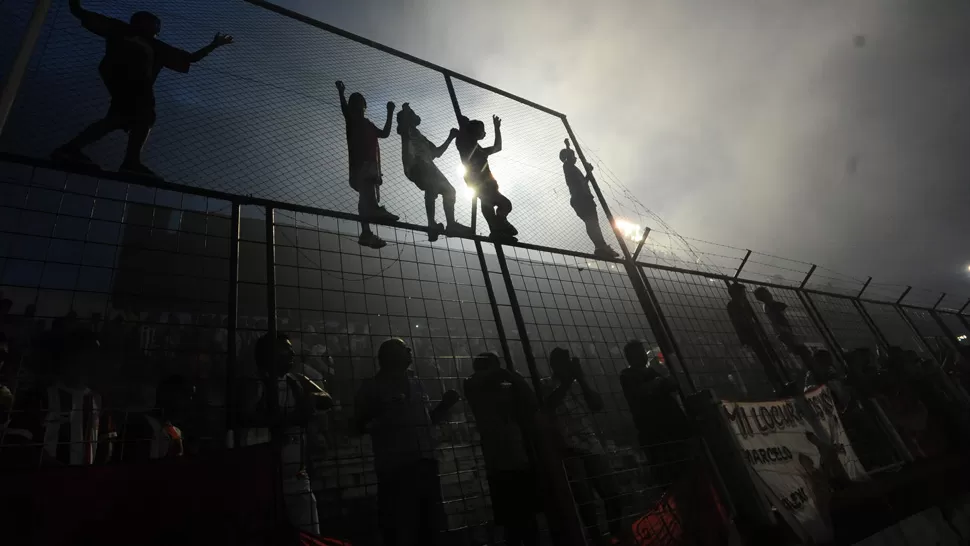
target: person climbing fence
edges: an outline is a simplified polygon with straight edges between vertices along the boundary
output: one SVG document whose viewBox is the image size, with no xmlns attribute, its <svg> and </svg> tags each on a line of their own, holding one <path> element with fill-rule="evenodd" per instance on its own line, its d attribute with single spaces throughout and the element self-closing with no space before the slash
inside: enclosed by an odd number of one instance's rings
<svg viewBox="0 0 970 546">
<path fill-rule="evenodd" d="M 387 138 L 390 134 L 393 113 L 396 105 L 392 102 L 387 102 L 387 115 L 384 127 L 379 130 L 365 115 L 367 104 L 363 95 L 357 92 L 352 93 L 348 99 L 345 95 L 345 84 L 337 80 L 336 85 L 339 94 L 342 112 L 345 119 L 349 159 L 349 186 L 359 193 L 358 212 L 361 218 L 361 231 L 358 242 L 362 246 L 378 249 L 386 246 L 386 242 L 370 230 L 369 220 L 391 222 L 397 221 L 399 217 L 391 213 L 379 204 L 382 179 L 379 144 L 378 139 Z"/>
<path fill-rule="evenodd" d="M 563 170 L 570 195 L 570 204 L 578 217 L 584 222 L 588 237 L 594 245 L 594 255 L 605 258 L 616 258 L 618 254 L 605 240 L 600 227 L 595 202 L 589 188 L 589 184 L 591 180 L 592 165 L 584 165 L 588 174 L 585 174 L 576 166 L 577 158 L 575 153 L 571 148 L 567 138 L 564 142 L 567 147 L 560 151 L 559 158 L 563 163 Z"/>
<path fill-rule="evenodd" d="M 512 209 L 512 202 L 499 191 L 498 183 L 492 173 L 488 160 L 489 156 L 502 151 L 501 119 L 493 114 L 494 142 L 492 146 L 484 148 L 477 143 L 486 136 L 484 122 L 461 117 L 459 124 L 459 133 L 455 143 L 466 171 L 465 180 L 469 187 L 473 189 L 481 202 L 482 214 L 489 226 L 492 238 L 498 240 L 514 241 L 518 231 L 507 219 Z"/>
<path fill-rule="evenodd" d="M 128 23 L 84 9 L 80 0 L 70 0 L 70 12 L 81 21 L 84 28 L 104 38 L 106 43 L 105 54 L 99 66 L 100 76 L 111 97 L 111 103 L 108 112 L 104 118 L 90 125 L 70 141 L 52 152 L 51 157 L 57 163 L 94 166 L 94 162 L 83 153 L 83 148 L 100 140 L 115 130 L 123 130 L 129 134 L 127 149 L 119 171 L 157 179 L 156 174 L 141 162 L 141 152 L 156 121 L 154 86 L 156 79 L 163 68 L 187 74 L 191 64 L 200 61 L 219 47 L 233 43 L 233 36 L 217 33 L 211 43 L 192 54 L 156 39 L 161 30 L 161 20 L 155 15 L 144 10 L 133 14 Z"/>
<path fill-rule="evenodd" d="M 470 236 L 474 234 L 470 228 L 455 221 L 454 210 L 456 199 L 456 191 L 447 179 L 435 165 L 433 160 L 440 157 L 458 135 L 458 129 L 452 129 L 447 139 L 441 146 L 435 147 L 433 143 L 418 130 L 422 118 L 411 109 L 409 103 L 404 103 L 397 115 L 398 131 L 402 139 L 402 159 L 405 176 L 421 190 L 425 192 L 425 201 L 430 241 L 435 241 L 441 233 L 451 236 Z M 439 194 L 442 198 L 442 203 L 447 223 L 447 227 L 435 221 L 435 204 Z"/>
</svg>

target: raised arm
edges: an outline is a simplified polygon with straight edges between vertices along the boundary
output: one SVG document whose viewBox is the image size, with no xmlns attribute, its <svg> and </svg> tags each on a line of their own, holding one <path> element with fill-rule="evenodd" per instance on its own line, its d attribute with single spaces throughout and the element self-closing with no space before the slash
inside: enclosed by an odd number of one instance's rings
<svg viewBox="0 0 970 546">
<path fill-rule="evenodd" d="M 217 33 L 211 42 L 206 46 L 191 54 L 190 59 L 191 63 L 199 62 L 219 47 L 233 43 L 233 37 L 227 34 Z"/>
<path fill-rule="evenodd" d="M 441 157 L 448 148 L 454 139 L 456 139 L 458 134 L 458 129 L 451 129 L 448 136 L 446 140 L 442 145 L 435 149 L 434 153 L 434 157 L 437 158 Z"/>
<path fill-rule="evenodd" d="M 378 134 L 378 138 L 386 138 L 390 135 L 392 126 L 394 109 L 395 109 L 395 104 L 389 101 L 387 104 L 387 115 L 384 127 Z"/>
<path fill-rule="evenodd" d="M 482 150 L 488 155 L 500 152 L 502 149 L 501 122 L 501 118 L 493 114 L 494 140 L 493 146 Z"/>
<path fill-rule="evenodd" d="M 345 84 L 341 81 L 336 81 L 336 87 L 338 91 L 341 105 L 341 111 L 346 118 L 348 114 L 348 104 L 347 100 L 345 96 Z"/>
</svg>

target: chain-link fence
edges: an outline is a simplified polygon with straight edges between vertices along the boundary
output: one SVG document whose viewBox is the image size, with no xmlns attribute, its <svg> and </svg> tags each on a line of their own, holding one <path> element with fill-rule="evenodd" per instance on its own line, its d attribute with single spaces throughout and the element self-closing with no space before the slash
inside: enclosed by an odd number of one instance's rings
<svg viewBox="0 0 970 546">
<path fill-rule="evenodd" d="M 85 8 L 121 18 L 147 7 L 163 19 L 162 38 L 182 48 L 205 44 L 217 30 L 234 34 L 237 42 L 212 54 L 186 75 L 163 73 L 156 85 L 158 121 L 144 157 L 165 182 L 48 163 L 42 157 L 107 111 L 109 98 L 96 72 L 103 45 L 60 3 L 51 8 L 0 147 L 0 316 L 7 349 L 0 383 L 11 391 L 0 442 L 2 465 L 9 468 L 143 461 L 218 453 L 228 448 L 280 441 L 278 463 L 292 523 L 361 544 L 378 542 L 390 491 L 419 488 L 441 512 L 440 533 L 461 544 L 495 543 L 509 520 L 497 516 L 508 499 L 509 480 L 496 479 L 494 421 L 474 412 L 466 390 L 480 354 L 494 352 L 513 374 L 501 383 L 527 392 L 539 412 L 514 426 L 544 442 L 523 441 L 522 452 L 566 501 L 538 523 L 544 538 L 571 531 L 581 540 L 598 540 L 607 533 L 643 544 L 709 544 L 710 537 L 691 531 L 728 517 L 712 461 L 686 415 L 679 427 L 680 402 L 654 414 L 640 407 L 642 387 L 660 377 L 668 389 L 647 398 L 669 402 L 708 388 L 727 404 L 803 399 L 824 385 L 854 454 L 849 462 L 872 474 L 960 447 L 968 398 L 966 305 L 958 299 L 860 280 L 809 264 L 662 232 L 611 223 L 597 194 L 597 223 L 611 245 L 621 236 L 635 259 L 594 256 L 584 223 L 574 212 L 559 156 L 567 138 L 578 149 L 564 116 L 479 83 L 265 3 L 176 1 L 85 2 Z M 380 142 L 383 204 L 402 218 L 376 227 L 389 246 L 378 250 L 358 245 L 357 197 L 349 186 L 347 142 L 336 86 L 337 79 L 368 99 L 370 120 L 382 127 L 385 102 L 406 103 L 422 118 L 421 131 L 437 146 L 462 115 L 484 121 L 491 145 L 491 115 L 502 117 L 503 149 L 489 160 L 502 191 L 511 199 L 520 241 L 494 241 L 475 209 L 457 150 L 447 149 L 436 165 L 457 190 L 456 220 L 478 229 L 467 237 L 429 237 L 423 193 L 403 175 L 401 139 L 394 130 Z M 412 351 L 410 390 L 425 410 L 459 391 L 464 398 L 432 422 L 410 417 L 405 403 L 394 421 L 405 437 L 428 438 L 403 486 L 381 451 L 385 433 L 361 427 L 360 416 L 373 400 L 411 400 L 377 396 L 379 348 L 389 338 L 400 338 Z M 296 412 L 293 383 L 268 379 L 259 339 L 284 334 L 299 374 L 326 388 L 330 404 L 290 432 L 265 416 Z M 0 1 L 2 56 L 13 48 L 29 18 L 29 2 Z M 120 161 L 124 134 L 116 134 L 87 150 L 102 167 Z M 821 468 L 825 453 L 811 449 L 805 468 Z M 755 471 L 769 464 L 746 453 Z"/>
</svg>

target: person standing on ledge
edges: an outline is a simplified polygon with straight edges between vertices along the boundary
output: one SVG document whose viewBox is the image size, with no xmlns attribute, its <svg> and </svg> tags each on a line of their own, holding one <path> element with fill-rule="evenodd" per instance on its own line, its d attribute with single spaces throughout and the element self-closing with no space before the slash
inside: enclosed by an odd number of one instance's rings
<svg viewBox="0 0 970 546">
<path fill-rule="evenodd" d="M 481 202 L 482 215 L 489 225 L 491 238 L 499 240 L 514 240 L 519 231 L 506 219 L 512 210 L 512 202 L 499 191 L 498 184 L 491 171 L 488 160 L 489 156 L 502 151 L 501 119 L 493 114 L 494 138 L 493 146 L 484 148 L 477 143 L 486 136 L 484 122 L 463 117 L 459 119 L 459 130 L 456 145 L 466 172 L 465 180 L 468 186 L 474 190 Z"/>
<path fill-rule="evenodd" d="M 217 33 L 210 44 L 192 54 L 156 39 L 161 29 L 161 20 L 150 12 L 140 11 L 133 14 L 128 23 L 83 9 L 80 0 L 70 0 L 70 10 L 84 28 L 104 38 L 106 42 L 105 54 L 99 66 L 99 72 L 111 98 L 110 109 L 104 118 L 90 125 L 69 142 L 52 152 L 51 158 L 58 163 L 93 165 L 92 161 L 81 152 L 84 147 L 100 140 L 115 130 L 123 130 L 129 134 L 127 149 L 119 172 L 156 178 L 155 173 L 141 163 L 141 153 L 156 120 L 154 86 L 156 80 L 163 67 L 187 74 L 191 64 L 200 61 L 217 48 L 233 42 L 233 36 Z"/>
<path fill-rule="evenodd" d="M 577 160 L 575 152 L 570 148 L 569 140 L 565 139 L 566 148 L 560 151 L 559 157 L 563 164 L 563 169 L 567 186 L 571 195 L 570 203 L 577 215 L 585 224 L 588 236 L 594 245 L 594 255 L 603 258 L 616 258 L 618 254 L 605 240 L 600 227 L 595 202 L 589 188 L 591 174 L 584 174 L 576 165 Z M 593 169 L 591 165 L 586 165 L 587 173 L 591 173 Z"/>
<path fill-rule="evenodd" d="M 397 115 L 398 131 L 402 139 L 402 157 L 405 176 L 420 189 L 424 191 L 430 241 L 435 241 L 441 233 L 451 236 L 471 236 L 475 234 L 470 228 L 455 221 L 454 211 L 456 200 L 456 190 L 433 162 L 444 153 L 458 134 L 458 129 L 452 129 L 447 139 L 441 146 L 437 147 L 417 129 L 422 119 L 410 107 L 409 103 L 404 103 Z M 435 204 L 438 195 L 442 196 L 447 228 L 435 220 Z"/>
<path fill-rule="evenodd" d="M 350 187 L 359 193 L 358 212 L 361 218 L 361 231 L 358 242 L 362 246 L 378 249 L 385 247 L 387 243 L 371 231 L 368 220 L 391 222 L 396 221 L 400 218 L 379 205 L 382 179 L 378 139 L 387 138 L 390 134 L 395 105 L 392 101 L 387 103 L 387 115 L 384 127 L 380 131 L 365 115 L 367 104 L 363 95 L 357 92 L 351 94 L 348 100 L 345 96 L 345 84 L 337 80 L 336 85 L 339 94 L 342 112 L 345 119 L 349 161 L 349 177 Z"/>
</svg>

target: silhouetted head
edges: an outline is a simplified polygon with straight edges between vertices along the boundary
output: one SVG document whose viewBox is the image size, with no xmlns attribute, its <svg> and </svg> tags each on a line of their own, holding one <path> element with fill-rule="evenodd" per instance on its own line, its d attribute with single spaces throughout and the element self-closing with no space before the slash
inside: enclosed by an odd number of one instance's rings
<svg viewBox="0 0 970 546">
<path fill-rule="evenodd" d="M 574 151 L 567 148 L 565 148 L 560 151 L 559 156 L 560 160 L 565 164 L 576 164 L 576 156 Z"/>
<path fill-rule="evenodd" d="M 570 354 L 568 350 L 561 347 L 557 347 L 552 350 L 549 355 L 549 361 L 551 370 L 554 376 L 568 375 L 568 370 L 570 363 Z"/>
<path fill-rule="evenodd" d="M 409 103 L 404 103 L 397 115 L 398 130 L 398 134 L 405 135 L 409 130 L 418 126 L 421 122 L 421 118 L 410 108 Z"/>
<path fill-rule="evenodd" d="M 392 338 L 383 342 L 380 347 L 378 353 L 378 359 L 380 371 L 393 372 L 402 372 L 408 369 L 412 363 L 412 351 L 402 339 L 398 338 Z"/>
<path fill-rule="evenodd" d="M 254 354 L 260 373 L 272 377 L 281 377 L 289 371 L 293 364 L 295 353 L 291 342 L 285 333 L 278 332 L 275 340 L 271 338 L 269 333 L 265 334 L 258 339 L 254 349 Z"/>
<path fill-rule="evenodd" d="M 359 115 L 363 115 L 366 110 L 367 106 L 366 100 L 364 99 L 363 95 L 357 92 L 354 92 L 349 96 L 348 101 L 348 105 L 351 111 L 352 112 Z"/>
<path fill-rule="evenodd" d="M 478 141 L 486 136 L 484 123 L 480 120 L 471 120 L 468 125 L 469 134 Z"/>
<path fill-rule="evenodd" d="M 629 366 L 635 368 L 641 368 L 646 367 L 649 362 L 649 357 L 645 348 L 640 340 L 630 340 L 624 347 L 624 353 Z"/>
<path fill-rule="evenodd" d="M 729 294 L 732 299 L 745 298 L 746 289 L 744 285 L 739 283 L 733 283 L 728 287 Z"/>
<path fill-rule="evenodd" d="M 147 38 L 154 38 L 160 33 L 161 25 L 160 19 L 152 13 L 145 11 L 138 11 L 131 16 L 130 21 L 130 26 L 139 36 Z"/>
<path fill-rule="evenodd" d="M 473 362 L 473 368 L 475 372 L 485 372 L 500 369 L 501 366 L 499 358 L 495 353 L 489 352 L 482 353 L 476 357 Z"/>
<path fill-rule="evenodd" d="M 755 299 L 764 303 L 768 303 L 773 301 L 773 297 L 766 287 L 759 287 L 754 290 Z"/>
</svg>

